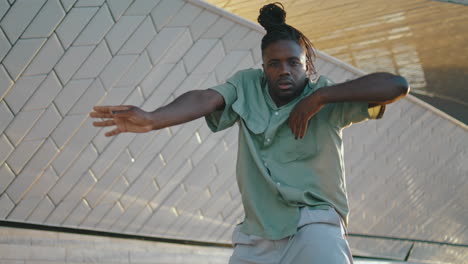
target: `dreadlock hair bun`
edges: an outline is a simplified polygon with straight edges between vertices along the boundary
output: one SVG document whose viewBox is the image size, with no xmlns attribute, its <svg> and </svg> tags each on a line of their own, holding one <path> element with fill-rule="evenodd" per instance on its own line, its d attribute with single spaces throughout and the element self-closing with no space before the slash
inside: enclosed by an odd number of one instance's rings
<svg viewBox="0 0 468 264">
<path fill-rule="evenodd" d="M 263 6 L 260 10 L 260 13 L 258 18 L 258 22 L 264 27 L 267 32 L 272 30 L 278 27 L 284 26 L 285 25 L 286 13 L 282 4 L 278 2 L 277 2 Z"/>
</svg>

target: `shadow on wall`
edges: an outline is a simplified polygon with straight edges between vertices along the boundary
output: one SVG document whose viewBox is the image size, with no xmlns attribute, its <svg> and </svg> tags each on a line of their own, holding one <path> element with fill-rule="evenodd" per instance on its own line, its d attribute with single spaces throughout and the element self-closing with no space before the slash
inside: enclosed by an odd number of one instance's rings
<svg viewBox="0 0 468 264">
<path fill-rule="evenodd" d="M 424 88 L 414 88 L 411 90 L 411 94 L 428 103 L 466 124 L 468 124 L 468 68 L 453 68 L 434 68 L 424 69 L 424 73 L 426 84 Z"/>
</svg>

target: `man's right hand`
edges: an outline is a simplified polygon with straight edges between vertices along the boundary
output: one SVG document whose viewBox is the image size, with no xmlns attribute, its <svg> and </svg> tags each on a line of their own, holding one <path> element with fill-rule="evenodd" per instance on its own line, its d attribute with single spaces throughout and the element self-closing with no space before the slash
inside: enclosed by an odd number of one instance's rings
<svg viewBox="0 0 468 264">
<path fill-rule="evenodd" d="M 105 133 L 106 137 L 114 136 L 124 132 L 143 133 L 153 130 L 155 121 L 151 117 L 151 113 L 144 111 L 139 108 L 134 106 L 124 105 L 118 106 L 95 106 L 93 109 L 94 111 L 90 113 L 90 116 L 94 118 L 102 118 L 107 120 L 93 122 L 93 125 L 97 127 L 103 127 L 116 126 L 116 128 L 110 131 Z"/>
</svg>

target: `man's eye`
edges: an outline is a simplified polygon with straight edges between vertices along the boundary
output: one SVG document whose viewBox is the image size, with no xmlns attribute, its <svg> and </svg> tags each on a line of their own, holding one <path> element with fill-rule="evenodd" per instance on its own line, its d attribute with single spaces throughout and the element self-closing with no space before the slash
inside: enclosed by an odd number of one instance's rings
<svg viewBox="0 0 468 264">
<path fill-rule="evenodd" d="M 291 61 L 290 64 L 290 65 L 295 66 L 301 65 L 300 64 L 300 62 L 295 61 Z"/>
</svg>

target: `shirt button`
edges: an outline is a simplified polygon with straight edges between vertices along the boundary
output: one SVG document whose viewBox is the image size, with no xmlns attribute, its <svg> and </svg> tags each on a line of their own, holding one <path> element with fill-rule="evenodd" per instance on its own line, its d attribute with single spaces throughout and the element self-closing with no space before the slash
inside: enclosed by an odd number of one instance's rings
<svg viewBox="0 0 468 264">
<path fill-rule="evenodd" d="M 275 183 L 278 185 L 276 186 L 281 186 L 281 183 L 279 182 Z"/>
<path fill-rule="evenodd" d="M 276 116 L 279 115 L 279 112 L 274 112 L 274 113 Z"/>
<path fill-rule="evenodd" d="M 267 142 L 269 143 L 271 140 L 270 138 L 267 138 L 266 141 Z"/>
</svg>

